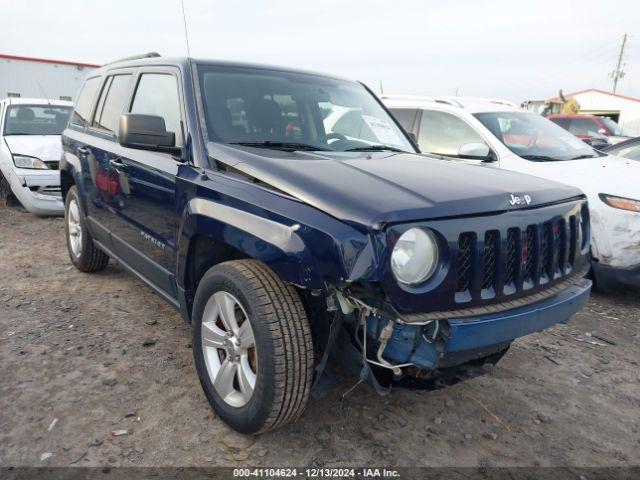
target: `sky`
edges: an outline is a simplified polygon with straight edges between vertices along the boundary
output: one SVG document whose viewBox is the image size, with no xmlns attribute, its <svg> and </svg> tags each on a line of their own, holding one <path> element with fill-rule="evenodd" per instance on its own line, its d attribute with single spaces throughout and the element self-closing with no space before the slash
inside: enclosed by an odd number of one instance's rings
<svg viewBox="0 0 640 480">
<path fill-rule="evenodd" d="M 578 1 L 426 0 L 323 0 L 319 2 L 300 0 L 184 0 L 192 57 L 279 65 L 331 74 L 363 81 L 377 92 L 395 94 L 483 96 L 517 101 L 554 97 L 561 87 L 565 93 L 590 88 L 611 90 L 610 72 L 614 70 L 624 32 L 630 34 L 624 56 L 626 76 L 619 82 L 617 93 L 640 98 L 640 0 L 621 0 L 611 3 L 587 0 Z M 187 56 L 180 0 L 96 0 L 2 0 L 3 26 L 0 30 L 0 53 L 94 63 L 100 64 L 134 54 L 156 50 L 164 56 Z"/>
</svg>

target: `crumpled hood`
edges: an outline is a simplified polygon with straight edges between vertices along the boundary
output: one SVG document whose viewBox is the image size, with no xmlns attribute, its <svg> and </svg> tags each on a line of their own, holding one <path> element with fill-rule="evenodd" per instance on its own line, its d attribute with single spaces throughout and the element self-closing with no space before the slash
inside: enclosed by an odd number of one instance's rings
<svg viewBox="0 0 640 480">
<path fill-rule="evenodd" d="M 18 154 L 36 157 L 44 161 L 58 161 L 61 159 L 62 151 L 61 139 L 60 135 L 11 135 L 4 138 L 12 154 Z"/>
<path fill-rule="evenodd" d="M 511 205 L 512 194 L 520 196 L 528 195 L 530 202 L 529 207 L 556 202 L 580 196 L 582 192 L 576 188 L 530 176 L 480 165 L 471 165 L 435 159 L 419 155 L 384 152 L 313 152 L 287 152 L 247 147 L 234 147 L 209 143 L 209 153 L 213 158 L 278 189 L 341 220 L 367 226 L 416 220 L 489 213 L 523 208 L 527 205 Z"/>
</svg>

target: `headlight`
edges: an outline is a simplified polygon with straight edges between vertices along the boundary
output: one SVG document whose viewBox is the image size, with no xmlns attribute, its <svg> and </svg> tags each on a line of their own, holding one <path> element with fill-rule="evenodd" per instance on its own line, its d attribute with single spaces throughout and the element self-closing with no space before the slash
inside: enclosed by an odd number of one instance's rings
<svg viewBox="0 0 640 480">
<path fill-rule="evenodd" d="M 600 194 L 599 196 L 602 201 L 606 204 L 614 208 L 626 210 L 634 212 L 640 212 L 640 201 L 632 199 L 610 195 L 604 194 Z"/>
<path fill-rule="evenodd" d="M 393 273 L 398 281 L 403 284 L 412 285 L 423 282 L 431 276 L 435 271 L 438 261 L 438 249 L 435 237 L 430 231 L 419 228 L 411 228 L 401 235 L 394 247 L 391 257 L 391 266 Z"/>
<path fill-rule="evenodd" d="M 48 169 L 48 166 L 41 160 L 35 157 L 20 155 L 13 155 L 13 159 L 15 166 L 19 168 L 34 169 Z"/>
</svg>

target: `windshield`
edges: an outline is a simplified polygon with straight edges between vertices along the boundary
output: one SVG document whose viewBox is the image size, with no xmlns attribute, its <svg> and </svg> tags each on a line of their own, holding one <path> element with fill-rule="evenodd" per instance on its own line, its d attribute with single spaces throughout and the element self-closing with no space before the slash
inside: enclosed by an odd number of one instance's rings
<svg viewBox="0 0 640 480">
<path fill-rule="evenodd" d="M 199 65 L 199 79 L 208 133 L 212 141 L 277 149 L 347 151 L 386 149 L 416 152 L 404 134 L 372 95 L 361 84 L 316 75 L 255 68 Z"/>
<path fill-rule="evenodd" d="M 600 119 L 612 136 L 618 136 L 627 136 L 626 135 L 620 126 L 613 120 L 608 117 L 601 117 Z"/>
<path fill-rule="evenodd" d="M 595 150 L 582 141 L 548 119 L 533 113 L 506 111 L 504 112 L 490 112 L 473 114 L 477 119 L 488 129 L 512 152 L 523 158 L 540 161 L 549 160 L 568 160 L 582 158 L 594 158 L 600 156 Z"/>
<path fill-rule="evenodd" d="M 27 105 L 16 105 L 8 107 L 5 119 L 4 135 L 60 135 L 66 127 L 69 116 L 71 111 L 71 107 Z"/>
</svg>

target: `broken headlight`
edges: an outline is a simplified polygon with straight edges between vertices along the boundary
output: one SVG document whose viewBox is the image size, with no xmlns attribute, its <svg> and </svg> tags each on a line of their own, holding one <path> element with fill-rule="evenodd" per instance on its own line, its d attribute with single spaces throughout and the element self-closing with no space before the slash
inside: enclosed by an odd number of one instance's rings
<svg viewBox="0 0 640 480">
<path fill-rule="evenodd" d="M 13 162 L 17 168 L 34 169 L 49 169 L 47 165 L 43 161 L 38 158 L 29 156 L 21 155 L 13 155 Z"/>
<path fill-rule="evenodd" d="M 438 248 L 435 236 L 430 230 L 419 228 L 411 228 L 402 234 L 394 246 L 391 257 L 391 267 L 394 275 L 398 282 L 408 285 L 414 285 L 422 282 L 426 280 L 435 272 L 438 261 Z"/>
<path fill-rule="evenodd" d="M 610 195 L 604 194 L 600 194 L 599 197 L 603 202 L 611 207 L 640 213 L 640 201 L 632 199 Z"/>
</svg>

